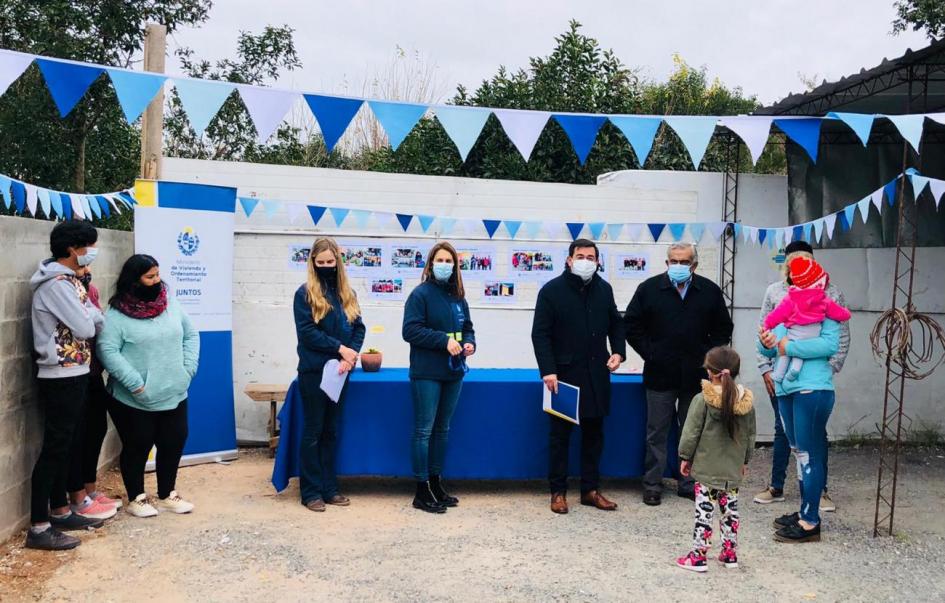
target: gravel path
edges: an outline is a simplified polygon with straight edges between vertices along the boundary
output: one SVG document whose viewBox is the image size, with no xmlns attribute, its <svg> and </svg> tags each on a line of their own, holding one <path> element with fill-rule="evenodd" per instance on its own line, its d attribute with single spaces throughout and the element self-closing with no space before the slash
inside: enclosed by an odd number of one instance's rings
<svg viewBox="0 0 945 603">
<path fill-rule="evenodd" d="M 342 481 L 354 505 L 314 515 L 297 503 L 297 484 L 277 497 L 268 482 L 271 460 L 254 450 L 229 466 L 209 465 L 183 469 L 179 489 L 198 505 L 195 514 L 142 520 L 121 515 L 103 529 L 83 536 L 85 543 L 75 552 L 59 556 L 52 568 L 31 577 L 27 568 L 49 566 L 49 557 L 10 546 L 0 562 L 0 599 L 95 601 L 159 600 L 220 601 L 301 600 L 327 595 L 342 600 L 473 600 L 688 601 L 707 595 L 720 601 L 945 601 L 945 576 L 940 553 L 945 547 L 945 517 L 940 510 L 945 486 L 945 451 L 909 450 L 902 467 L 896 537 L 874 540 L 871 536 L 877 453 L 872 448 L 831 451 L 831 483 L 839 511 L 826 517 L 823 543 L 787 546 L 772 541 L 771 520 L 793 509 L 786 504 L 763 507 L 750 503 L 750 494 L 762 487 L 770 461 L 769 450 L 758 451 L 743 495 L 740 570 L 726 570 L 713 562 L 707 575 L 687 574 L 672 566 L 672 559 L 686 550 L 692 527 L 691 502 L 667 495 L 661 508 L 641 505 L 637 482 L 610 483 L 604 492 L 621 505 L 615 514 L 578 506 L 566 517 L 549 513 L 543 483 L 455 483 L 463 506 L 439 517 L 412 510 L 409 482 L 377 479 Z"/>
</svg>

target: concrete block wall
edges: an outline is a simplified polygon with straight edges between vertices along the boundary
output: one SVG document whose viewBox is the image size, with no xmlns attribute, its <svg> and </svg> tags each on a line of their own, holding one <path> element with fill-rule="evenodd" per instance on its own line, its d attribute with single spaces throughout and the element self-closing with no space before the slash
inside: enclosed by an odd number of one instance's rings
<svg viewBox="0 0 945 603">
<path fill-rule="evenodd" d="M 30 476 L 42 439 L 41 414 L 36 394 L 30 315 L 31 294 L 28 281 L 41 260 L 49 256 L 49 234 L 55 222 L 15 217 L 0 216 L 0 356 L 0 542 L 28 523 Z M 111 293 L 122 263 L 133 251 L 133 234 L 128 232 L 100 230 L 98 246 L 100 253 L 93 267 L 94 281 L 105 300 Z M 110 429 L 103 448 L 100 466 L 113 461 L 117 457 L 120 447 L 116 434 Z"/>
</svg>

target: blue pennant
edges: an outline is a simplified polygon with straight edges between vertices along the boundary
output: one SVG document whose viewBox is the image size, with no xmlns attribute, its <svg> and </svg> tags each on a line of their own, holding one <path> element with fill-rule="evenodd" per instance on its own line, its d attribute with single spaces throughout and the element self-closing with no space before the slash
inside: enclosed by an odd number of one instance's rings
<svg viewBox="0 0 945 603">
<path fill-rule="evenodd" d="M 83 197 L 83 202 L 95 217 L 95 218 L 101 219 L 101 212 L 100 207 L 96 199 L 92 196 L 87 195 Z"/>
<path fill-rule="evenodd" d="M 504 223 L 509 234 L 512 239 L 515 238 L 519 230 L 522 225 L 522 221 L 505 220 Z"/>
<path fill-rule="evenodd" d="M 570 223 L 569 221 L 566 225 L 570 233 L 572 240 L 576 240 L 579 236 L 584 227 L 584 223 Z"/>
<path fill-rule="evenodd" d="M 898 177 L 892 180 L 885 185 L 884 186 L 884 193 L 886 197 L 887 201 L 890 206 L 894 205 L 896 201 L 897 185 Z"/>
<path fill-rule="evenodd" d="M 764 243 L 767 237 L 767 233 L 768 233 L 767 229 L 759 229 L 758 234 L 759 245 Z"/>
<path fill-rule="evenodd" d="M 59 197 L 60 201 L 59 207 L 62 211 L 61 216 L 66 220 L 73 220 L 73 215 L 72 206 L 70 197 L 65 193 L 55 193 L 50 193 Z"/>
<path fill-rule="evenodd" d="M 411 214 L 403 214 L 397 213 L 396 216 L 398 221 L 405 233 L 407 231 L 412 221 L 414 216 Z"/>
<path fill-rule="evenodd" d="M 850 222 L 847 218 L 845 211 L 841 211 L 836 214 L 837 215 L 841 225 L 842 231 L 845 232 L 849 231 L 851 226 Z"/>
<path fill-rule="evenodd" d="M 662 122 L 661 118 L 651 117 L 625 116 L 609 116 L 610 120 L 623 134 L 631 145 L 637 158 L 640 168 L 644 164 L 651 150 L 657 132 Z"/>
<path fill-rule="evenodd" d="M 364 100 L 309 94 L 303 95 L 319 125 L 328 153 L 331 153 L 333 149 L 362 105 Z"/>
<path fill-rule="evenodd" d="M 553 116 L 565 132 L 572 144 L 573 148 L 579 159 L 580 165 L 584 164 L 596 140 L 597 134 L 607 118 L 600 115 L 579 115 L 569 114 L 557 115 Z"/>
<path fill-rule="evenodd" d="M 426 233 L 434 221 L 436 216 L 424 215 L 419 215 L 417 216 L 423 232 Z"/>
<path fill-rule="evenodd" d="M 501 223 L 501 221 L 497 220 L 483 219 L 482 222 L 485 228 L 490 239 L 491 239 L 497 230 Z"/>
<path fill-rule="evenodd" d="M 10 178 L 4 175 L 0 175 L 0 193 L 7 209 L 10 207 L 12 203 L 10 188 L 12 182 Z"/>
<path fill-rule="evenodd" d="M 803 239 L 806 241 L 811 242 L 811 235 L 812 223 L 806 223 L 802 225 L 803 231 Z"/>
<path fill-rule="evenodd" d="M 701 240 L 705 231 L 705 223 L 690 223 L 689 227 L 693 242 L 698 244 Z"/>
<path fill-rule="evenodd" d="M 651 224 L 647 224 L 648 228 L 651 233 L 654 242 L 658 241 L 666 225 L 664 224 L 655 223 Z"/>
<path fill-rule="evenodd" d="M 136 72 L 113 69 L 106 70 L 109 76 L 128 124 L 135 122 L 152 100 L 162 88 L 167 78 L 161 75 L 143 72 Z"/>
<path fill-rule="evenodd" d="M 396 150 L 428 109 L 426 105 L 396 102 L 373 101 L 368 101 L 369 106 L 387 134 L 392 149 Z"/>
<path fill-rule="evenodd" d="M 854 224 L 855 214 L 857 208 L 857 204 L 850 204 L 844 208 L 844 216 L 847 223 L 849 228 Z"/>
<path fill-rule="evenodd" d="M 12 196 L 15 207 L 18 214 L 23 215 L 26 204 L 26 190 L 23 183 L 16 181 L 12 181 Z"/>
<path fill-rule="evenodd" d="M 799 225 L 792 227 L 792 231 L 791 240 L 794 241 L 800 241 L 803 236 L 803 228 Z"/>
<path fill-rule="evenodd" d="M 314 225 L 317 226 L 320 220 L 326 211 L 326 207 L 320 206 L 308 205 L 307 207 L 311 217 Z"/>
<path fill-rule="evenodd" d="M 248 216 L 249 218 L 259 203 L 259 199 L 248 197 L 239 197 L 239 201 L 247 218 Z"/>
<path fill-rule="evenodd" d="M 36 62 L 46 82 L 47 87 L 59 111 L 61 117 L 66 117 L 83 96 L 88 88 L 101 74 L 103 69 L 90 66 L 49 60 L 39 58 Z"/>
<path fill-rule="evenodd" d="M 102 214 L 108 219 L 111 215 L 111 210 L 110 205 L 105 197 L 98 195 L 100 196 L 95 196 L 95 199 L 98 203 L 100 207 Z"/>
<path fill-rule="evenodd" d="M 329 209 L 330 212 L 337 227 L 341 227 L 342 224 L 349 213 L 350 210 L 346 208 L 340 208 L 334 207 Z"/>
<path fill-rule="evenodd" d="M 64 212 L 61 198 L 58 192 L 54 191 L 48 191 L 49 198 L 51 207 L 58 219 L 59 218 L 64 218 Z"/>
<path fill-rule="evenodd" d="M 803 118 L 799 119 L 779 119 L 774 122 L 782 131 L 787 136 L 806 151 L 809 156 L 815 164 L 817 160 L 820 132 L 822 121 L 820 118 Z"/>
<path fill-rule="evenodd" d="M 736 240 L 740 239 L 743 231 L 743 226 L 739 221 L 733 224 L 734 237 Z M 680 239 L 675 238 L 675 234 L 672 230 L 672 225 L 670 225 L 671 232 L 674 236 L 674 240 L 678 241 Z"/>
<path fill-rule="evenodd" d="M 588 226 L 592 236 L 592 239 L 596 241 L 599 240 L 603 232 L 606 223 L 600 222 L 596 222 L 594 223 L 589 223 Z"/>
<path fill-rule="evenodd" d="M 685 232 L 686 224 L 682 223 L 675 223 L 673 224 L 669 224 L 669 228 L 674 241 L 679 241 L 683 236 Z"/>
</svg>

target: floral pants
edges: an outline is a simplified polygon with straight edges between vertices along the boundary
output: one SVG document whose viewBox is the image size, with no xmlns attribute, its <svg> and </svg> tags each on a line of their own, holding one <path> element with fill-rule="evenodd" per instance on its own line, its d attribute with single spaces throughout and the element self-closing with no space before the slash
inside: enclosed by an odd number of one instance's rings
<svg viewBox="0 0 945 603">
<path fill-rule="evenodd" d="M 693 552 L 701 556 L 705 556 L 711 544 L 712 532 L 712 518 L 715 504 L 718 504 L 720 515 L 720 527 L 722 535 L 722 556 L 734 556 L 737 546 L 737 536 L 739 524 L 738 501 L 738 489 L 722 490 L 708 488 L 697 482 L 695 486 L 695 526 L 693 534 Z"/>
</svg>

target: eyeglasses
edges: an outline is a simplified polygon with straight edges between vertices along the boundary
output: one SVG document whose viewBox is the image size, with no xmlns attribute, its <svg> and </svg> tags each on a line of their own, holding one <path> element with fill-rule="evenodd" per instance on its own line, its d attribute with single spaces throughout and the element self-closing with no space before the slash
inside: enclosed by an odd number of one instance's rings
<svg viewBox="0 0 945 603">
<path fill-rule="evenodd" d="M 693 262 L 692 260 L 681 260 L 669 259 L 667 264 L 671 265 L 692 266 Z"/>
</svg>

